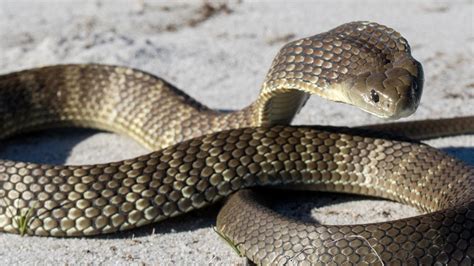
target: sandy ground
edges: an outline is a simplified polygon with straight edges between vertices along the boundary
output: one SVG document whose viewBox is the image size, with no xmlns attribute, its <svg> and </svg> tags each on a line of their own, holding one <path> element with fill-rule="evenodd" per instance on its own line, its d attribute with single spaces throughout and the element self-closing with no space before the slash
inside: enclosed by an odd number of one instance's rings
<svg viewBox="0 0 474 266">
<path fill-rule="evenodd" d="M 426 76 L 424 97 L 417 113 L 409 119 L 418 119 L 472 115 L 474 102 L 474 81 L 473 60 L 474 51 L 473 8 L 472 1 L 427 2 L 423 1 L 301 1 L 259 2 L 255 1 L 229 2 L 225 5 L 207 5 L 202 2 L 102 1 L 7 1 L 0 2 L 0 71 L 4 73 L 27 68 L 60 63 L 99 63 L 116 64 L 139 68 L 161 76 L 208 106 L 221 109 L 240 109 L 255 99 L 270 63 L 280 47 L 287 41 L 325 31 L 345 22 L 356 20 L 370 20 L 389 25 L 399 31 L 409 40 L 415 57 L 423 63 Z M 213 207 L 162 223 L 137 230 L 97 238 L 56 239 L 0 234 L 0 263 L 5 264 L 145 264 L 228 264 L 245 263 L 212 230 L 219 207 Z M 48 131 L 4 141 L 0 149 L 0 158 L 60 164 L 71 164 L 104 162 L 132 157 L 147 151 L 126 137 L 104 132 L 70 129 L 55 131 Z M 409 216 L 418 213 L 413 208 L 386 201 L 332 194 L 279 192 L 286 197 L 276 208 L 281 212 L 294 217 L 332 224 L 372 222 Z M 357 125 L 382 122 L 376 118 L 350 107 L 324 101 L 314 96 L 295 120 L 294 124 Z M 429 141 L 432 145 L 443 148 L 474 166 L 474 136 L 465 136 Z"/>
</svg>

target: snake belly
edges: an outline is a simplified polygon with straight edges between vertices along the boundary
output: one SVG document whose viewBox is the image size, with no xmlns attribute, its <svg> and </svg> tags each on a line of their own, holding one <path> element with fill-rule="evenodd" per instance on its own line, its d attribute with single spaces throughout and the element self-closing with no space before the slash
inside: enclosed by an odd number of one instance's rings
<svg viewBox="0 0 474 266">
<path fill-rule="evenodd" d="M 58 65 L 22 71 L 0 76 L 0 137 L 4 138 L 29 131 L 65 126 L 97 128 L 127 134 L 155 152 L 138 157 L 108 164 L 64 166 L 0 160 L 0 231 L 19 233 L 18 217 L 27 212 L 31 217 L 23 233 L 42 236 L 83 236 L 110 233 L 133 228 L 179 215 L 212 204 L 233 194 L 218 217 L 217 228 L 244 254 L 258 264 L 283 264 L 294 261 L 312 263 L 358 263 L 437 262 L 469 264 L 474 259 L 473 211 L 473 169 L 427 145 L 371 133 L 363 129 L 275 126 L 289 123 L 311 94 L 353 105 L 381 117 L 396 118 L 407 116 L 414 112 L 420 100 L 423 81 L 423 72 L 420 64 L 411 57 L 408 43 L 397 31 L 379 24 L 366 22 L 353 22 L 339 26 L 333 30 L 286 44 L 274 60 L 257 100 L 242 110 L 224 113 L 206 107 L 162 79 L 141 71 L 123 67 L 88 64 L 84 65 Z M 256 186 L 283 186 L 375 196 L 403 202 L 423 210 L 425 215 L 378 224 L 346 226 L 330 226 L 303 224 L 279 216 L 258 202 L 259 197 L 244 189 Z M 460 127 L 442 127 L 440 135 L 473 133 L 473 116 L 439 121 L 427 121 L 424 125 L 452 124 Z M 419 123 L 391 124 L 396 134 L 407 130 L 409 137 L 433 137 L 433 131 L 419 128 Z"/>
</svg>

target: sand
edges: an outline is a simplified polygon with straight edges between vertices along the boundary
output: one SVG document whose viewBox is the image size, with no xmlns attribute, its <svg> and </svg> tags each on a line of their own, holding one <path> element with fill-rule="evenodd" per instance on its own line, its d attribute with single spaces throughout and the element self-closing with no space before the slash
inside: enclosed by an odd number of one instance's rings
<svg viewBox="0 0 474 266">
<path fill-rule="evenodd" d="M 424 65 L 426 78 L 423 99 L 417 113 L 406 120 L 472 115 L 474 100 L 473 44 L 474 40 L 472 1 L 429 2 L 425 1 L 283 1 L 246 1 L 207 5 L 200 1 L 76 1 L 1 1 L 0 6 L 0 69 L 1 73 L 59 63 L 93 63 L 115 64 L 138 68 L 155 74 L 169 81 L 209 107 L 221 109 L 240 109 L 256 98 L 261 84 L 273 58 L 281 46 L 287 41 L 322 32 L 345 22 L 356 20 L 370 20 L 391 26 L 401 32 L 410 42 L 414 56 Z M 5 264 L 177 264 L 182 265 L 231 264 L 246 263 L 212 230 L 219 207 L 216 206 L 155 225 L 118 234 L 92 238 L 57 239 L 0 234 L 0 263 Z M 56 131 L 51 130 L 3 141 L 0 151 L 0 158 L 60 164 L 96 163 L 128 158 L 148 152 L 131 139 L 111 133 L 88 130 L 69 129 Z M 341 224 L 381 221 L 414 215 L 418 212 L 410 207 L 382 200 L 333 194 L 311 193 L 295 194 L 282 191 L 285 200 L 277 206 L 278 211 L 300 219 L 311 219 L 322 223 Z M 313 97 L 295 120 L 294 124 L 358 125 L 384 122 L 351 107 L 329 102 Z M 437 139 L 427 143 L 446 150 L 474 166 L 474 136 Z"/>
</svg>

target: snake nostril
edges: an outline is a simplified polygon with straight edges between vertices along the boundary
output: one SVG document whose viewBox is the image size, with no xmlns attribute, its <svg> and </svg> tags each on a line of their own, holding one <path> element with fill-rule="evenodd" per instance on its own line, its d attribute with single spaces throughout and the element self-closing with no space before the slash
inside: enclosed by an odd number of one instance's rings
<svg viewBox="0 0 474 266">
<path fill-rule="evenodd" d="M 370 93 L 371 99 L 376 103 L 380 102 L 379 101 L 379 96 L 377 92 L 373 89 L 372 89 Z"/>
</svg>

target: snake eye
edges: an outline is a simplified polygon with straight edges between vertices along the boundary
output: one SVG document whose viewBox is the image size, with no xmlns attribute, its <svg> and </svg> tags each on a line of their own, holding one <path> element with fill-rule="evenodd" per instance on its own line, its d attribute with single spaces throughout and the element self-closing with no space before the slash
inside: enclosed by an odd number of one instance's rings
<svg viewBox="0 0 474 266">
<path fill-rule="evenodd" d="M 374 90 L 372 89 L 370 93 L 371 99 L 376 103 L 380 102 L 379 101 L 379 97 L 378 93 Z"/>
</svg>

